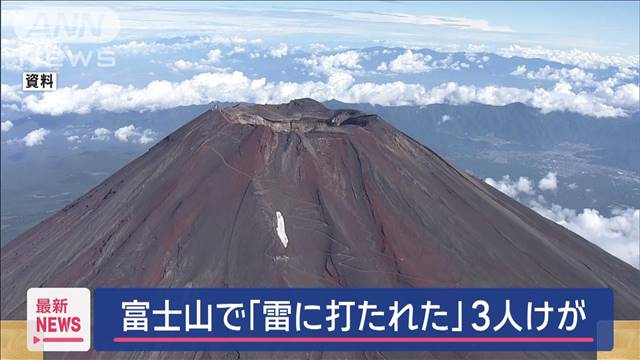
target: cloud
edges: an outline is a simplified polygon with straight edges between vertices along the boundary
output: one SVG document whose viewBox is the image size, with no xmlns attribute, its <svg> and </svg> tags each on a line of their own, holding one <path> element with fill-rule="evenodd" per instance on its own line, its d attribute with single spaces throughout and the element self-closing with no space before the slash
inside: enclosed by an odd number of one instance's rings
<svg viewBox="0 0 640 360">
<path fill-rule="evenodd" d="M 43 128 L 39 128 L 30 132 L 22 139 L 21 140 L 27 147 L 31 147 L 39 145 L 41 145 L 44 140 L 46 136 L 50 134 L 49 130 Z"/>
<path fill-rule="evenodd" d="M 636 71 L 625 69 L 617 72 L 614 76 L 604 80 L 596 80 L 594 74 L 578 68 L 553 68 L 547 65 L 535 71 L 527 71 L 525 66 L 521 64 L 511 75 L 524 77 L 531 80 L 538 80 L 557 81 L 552 90 L 545 93 L 538 91 L 535 101 L 539 102 L 536 106 L 544 108 L 545 104 L 549 107 L 564 107 L 568 110 L 586 114 L 596 113 L 609 114 L 619 113 L 615 107 L 636 111 L 640 109 L 640 90 L 637 84 L 633 83 L 621 84 L 622 80 L 635 77 Z M 580 89 L 575 92 L 574 88 Z"/>
<path fill-rule="evenodd" d="M 486 55 L 480 56 L 477 53 L 473 52 L 465 52 L 464 57 L 465 55 L 465 59 L 471 63 L 474 63 L 478 65 L 478 67 L 483 68 L 483 64 L 489 62 L 490 58 L 490 57 Z"/>
<path fill-rule="evenodd" d="M 532 195 L 535 191 L 533 187 L 532 182 L 529 178 L 525 177 L 520 177 L 514 181 L 511 180 L 509 175 L 506 175 L 502 177 L 502 179 L 497 181 L 491 178 L 486 178 L 485 182 L 495 188 L 509 196 L 515 198 L 521 193 Z"/>
<path fill-rule="evenodd" d="M 146 129 L 141 131 L 132 124 L 119 128 L 114 133 L 115 138 L 123 142 L 132 142 L 142 144 L 147 144 L 155 141 L 156 133 L 150 129 Z"/>
<path fill-rule="evenodd" d="M 501 25 L 492 25 L 486 20 L 461 17 L 421 15 L 417 15 L 402 13 L 364 12 L 335 12 L 335 17 L 352 21 L 359 21 L 418 25 L 427 26 L 438 26 L 464 30 L 490 32 L 502 32 L 509 33 L 514 31 L 510 27 Z"/>
<path fill-rule="evenodd" d="M 172 42 L 139 41 L 135 40 L 126 43 L 113 45 L 101 48 L 104 51 L 109 51 L 126 56 L 135 56 L 139 55 L 144 56 L 156 53 L 161 53 L 174 52 L 182 50 L 199 48 L 213 45 L 228 46 L 235 46 L 234 50 L 238 49 L 242 46 L 256 45 L 261 43 L 262 39 L 248 39 L 240 37 L 210 36 L 200 36 L 196 37 L 182 38 Z"/>
<path fill-rule="evenodd" d="M 232 56 L 230 55 L 245 53 L 247 48 L 239 46 L 235 46 L 232 50 L 227 53 L 228 56 Z"/>
<path fill-rule="evenodd" d="M 621 85 L 612 90 L 611 88 L 605 89 L 600 89 L 604 94 L 604 96 L 609 96 L 612 104 L 623 107 L 637 110 L 640 105 L 640 88 L 637 84 L 629 83 L 627 84 Z"/>
<path fill-rule="evenodd" d="M 410 50 L 407 51 L 388 63 L 382 62 L 375 70 L 384 72 L 389 71 L 397 73 L 403 73 L 407 74 L 412 73 L 420 73 L 432 71 L 438 69 L 454 71 L 459 71 L 463 69 L 467 69 L 471 66 L 467 63 L 453 60 L 453 54 L 448 54 L 445 58 L 434 60 L 432 62 L 432 57 L 429 55 L 424 55 L 420 53 L 414 53 Z M 482 68 L 482 59 L 478 59 L 478 67 Z M 474 61 L 477 59 L 473 56 Z"/>
<path fill-rule="evenodd" d="M 379 71 L 386 71 L 387 69 L 393 72 L 400 73 L 422 73 L 431 70 L 430 66 L 427 63 L 433 58 L 429 55 L 425 55 L 420 53 L 415 53 L 410 50 L 406 50 L 406 52 L 400 55 L 393 60 L 388 63 L 390 64 L 382 63 L 378 68 Z"/>
<path fill-rule="evenodd" d="M 623 68 L 619 68 L 618 72 L 614 75 L 615 78 L 621 80 L 629 80 L 639 76 L 640 74 L 639 70 L 637 68 L 627 67 L 621 67 Z"/>
<path fill-rule="evenodd" d="M 76 135 L 66 136 L 66 140 L 71 143 L 75 143 L 80 141 L 80 136 Z"/>
<path fill-rule="evenodd" d="M 135 133 L 135 127 L 132 123 L 131 125 L 126 126 L 118 129 L 114 132 L 115 138 L 123 142 L 128 142 L 130 137 L 132 137 Z"/>
<path fill-rule="evenodd" d="M 444 123 L 451 120 L 451 116 L 450 116 L 446 114 L 441 117 L 441 123 Z"/>
<path fill-rule="evenodd" d="M 276 58 L 280 58 L 286 56 L 288 53 L 289 49 L 288 45 L 284 43 L 280 43 L 279 46 L 270 49 L 269 53 L 272 57 Z"/>
<path fill-rule="evenodd" d="M 520 76 L 525 74 L 526 72 L 526 65 L 518 65 L 516 69 L 512 72 L 509 74 L 515 76 Z"/>
<path fill-rule="evenodd" d="M 138 138 L 137 142 L 141 144 L 147 144 L 155 141 L 156 139 L 156 133 L 150 129 L 146 129 L 141 132 L 143 133 L 138 134 L 139 138 Z"/>
<path fill-rule="evenodd" d="M 436 60 L 430 65 L 434 69 L 442 69 L 447 70 L 458 71 L 464 68 L 469 68 L 469 64 L 465 63 L 461 63 L 460 61 L 453 61 L 453 54 L 449 54 L 443 59 Z"/>
<path fill-rule="evenodd" d="M 20 94 L 22 93 L 19 85 L 12 86 L 7 84 L 0 84 L 0 98 L 3 103 L 11 103 L 20 102 L 22 98 Z"/>
<path fill-rule="evenodd" d="M 542 195 L 537 194 L 532 181 L 526 177 L 521 177 L 517 180 L 513 180 L 507 174 L 498 181 L 488 177 L 485 182 L 500 191 L 526 205 L 541 215 L 559 224 L 576 233 L 615 256 L 640 269 L 640 210 L 631 208 L 621 209 L 613 209 L 610 217 L 606 217 L 594 209 L 586 208 L 580 211 L 566 208 L 556 204 L 548 205 Z M 550 172 L 539 181 L 538 186 L 541 190 L 556 190 L 558 186 L 556 173 Z M 576 189 L 577 185 L 573 183 L 567 186 L 571 189 Z"/>
<path fill-rule="evenodd" d="M 14 125 L 11 121 L 7 120 L 0 123 L 1 127 L 0 128 L 1 132 L 8 132 Z"/>
<path fill-rule="evenodd" d="M 264 78 L 250 79 L 240 71 L 229 72 L 210 72 L 198 74 L 189 79 L 177 82 L 156 80 L 141 88 L 96 82 L 84 89 L 77 86 L 59 88 L 56 92 L 28 95 L 22 99 L 22 108 L 32 112 L 56 115 L 67 113 L 78 113 L 85 114 L 95 110 L 122 112 L 127 111 L 145 111 L 208 103 L 216 101 L 267 103 L 283 103 L 295 98 L 309 97 L 321 101 L 334 99 L 350 103 L 365 103 L 381 105 L 425 105 L 443 103 L 456 105 L 474 102 L 498 106 L 519 102 L 538 108 L 545 113 L 553 111 L 570 111 L 597 117 L 626 116 L 627 112 L 623 106 L 639 106 L 632 101 L 637 97 L 637 86 L 633 85 L 615 88 L 606 88 L 608 92 L 574 91 L 570 84 L 559 81 L 553 89 L 538 88 L 531 90 L 508 87 L 461 85 L 454 82 L 444 83 L 428 89 L 421 85 L 398 81 L 385 83 L 357 82 L 349 73 L 336 72 L 328 76 L 327 81 L 285 82 L 269 82 Z"/>
<path fill-rule="evenodd" d="M 107 141 L 110 139 L 111 131 L 105 128 L 96 128 L 93 132 L 93 134 L 91 138 L 93 140 L 103 141 Z"/>
<path fill-rule="evenodd" d="M 640 269 L 640 209 L 613 209 L 611 218 L 600 214 L 598 210 L 587 208 L 580 211 L 565 208 L 555 204 L 548 208 L 536 202 L 529 204 L 536 212 L 576 233 L 615 256 L 635 267 Z"/>
<path fill-rule="evenodd" d="M 217 70 L 221 69 L 213 65 L 220 62 L 222 57 L 222 53 L 220 49 L 214 49 L 209 51 L 206 58 L 203 58 L 193 62 L 181 59 L 176 61 L 170 66 L 173 70 L 178 71 L 195 70 L 200 71 Z"/>
<path fill-rule="evenodd" d="M 341 52 L 333 55 L 319 56 L 313 53 L 310 58 L 298 59 L 296 60 L 311 69 L 311 75 L 326 75 L 330 76 L 338 72 L 344 72 L 351 73 L 355 71 L 362 70 L 360 63 L 363 55 L 356 51 L 350 50 L 351 51 Z"/>
<path fill-rule="evenodd" d="M 600 94 L 596 92 L 592 93 L 584 91 L 574 91 L 573 86 L 567 82 L 560 81 L 550 90 L 536 88 L 528 99 L 524 102 L 541 109 L 542 112 L 559 111 L 570 111 L 597 117 L 605 117 L 626 116 L 628 112 L 624 110 L 619 102 L 628 100 L 623 96 L 624 92 L 620 93 L 620 88 L 616 94 L 615 90 L 611 95 L 604 93 Z M 632 111 L 637 111 L 638 104 L 626 103 Z"/>
<path fill-rule="evenodd" d="M 15 71 L 43 69 L 48 69 L 60 67 L 66 58 L 65 51 L 60 45 L 50 41 L 33 41 L 27 42 L 17 39 L 12 39 L 2 38 L 0 41 L 0 50 L 1 54 L 0 59 L 0 65 L 2 69 Z"/>
<path fill-rule="evenodd" d="M 539 180 L 538 187 L 540 190 L 547 191 L 553 191 L 557 190 L 558 184 L 557 177 L 555 172 L 548 172 L 546 176 Z"/>
<path fill-rule="evenodd" d="M 510 45 L 509 47 L 499 49 L 497 53 L 505 57 L 510 58 L 516 56 L 527 58 L 537 58 L 549 60 L 568 65 L 573 65 L 589 69 L 604 69 L 613 66 L 624 68 L 632 67 L 637 68 L 640 63 L 640 56 L 625 56 L 601 55 L 596 53 L 573 49 L 568 51 L 547 49 L 540 46 L 534 47 L 529 47 L 517 45 Z"/>
<path fill-rule="evenodd" d="M 523 76 L 531 80 L 536 80 L 559 81 L 568 82 L 582 87 L 587 86 L 593 86 L 595 82 L 594 74 L 583 70 L 577 67 L 571 68 L 553 68 L 548 65 L 540 68 L 536 71 L 532 71 L 526 72 L 526 66 L 522 65 L 510 74 L 516 76 Z"/>
<path fill-rule="evenodd" d="M 121 44 L 111 45 L 113 46 L 104 47 L 103 50 L 110 51 L 114 52 L 114 53 L 126 56 L 135 56 L 142 55 L 144 56 L 159 52 L 175 51 L 177 47 L 174 43 L 173 45 L 155 42 L 135 41 L 130 41 L 130 42 Z"/>
</svg>

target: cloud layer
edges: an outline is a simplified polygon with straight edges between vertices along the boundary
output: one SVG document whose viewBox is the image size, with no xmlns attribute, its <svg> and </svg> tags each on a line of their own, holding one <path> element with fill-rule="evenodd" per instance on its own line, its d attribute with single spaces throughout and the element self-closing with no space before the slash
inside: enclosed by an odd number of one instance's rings
<svg viewBox="0 0 640 360">
<path fill-rule="evenodd" d="M 625 208 L 627 209 L 614 208 L 608 217 L 602 214 L 596 209 L 586 208 L 582 210 L 568 209 L 556 204 L 548 204 L 543 195 L 536 193 L 532 180 L 526 177 L 520 177 L 514 181 L 507 175 L 498 180 L 487 178 L 485 182 L 509 196 L 525 204 L 541 215 L 563 226 L 576 233 L 605 250 L 635 267 L 640 269 L 640 209 Z M 556 191 L 558 187 L 558 180 L 555 172 L 550 172 L 538 181 L 538 188 L 543 191 Z M 575 184 L 569 184 L 568 188 L 575 188 Z"/>
<path fill-rule="evenodd" d="M 626 68 L 627 67 L 637 67 L 640 60 L 640 56 L 622 56 L 602 55 L 597 53 L 585 51 L 577 49 L 568 50 L 560 50 L 548 49 L 540 46 L 534 47 L 530 47 L 512 44 L 508 47 L 500 49 L 497 53 L 508 58 L 516 56 L 527 58 L 537 58 L 549 60 L 568 65 L 573 65 L 591 69 L 603 69 L 613 66 Z"/>
<path fill-rule="evenodd" d="M 531 90 L 510 87 L 462 85 L 454 82 L 444 83 L 428 89 L 422 85 L 398 81 L 382 83 L 357 82 L 353 76 L 344 71 L 335 71 L 336 66 L 349 69 L 357 69 L 358 63 L 354 59 L 337 57 L 332 60 L 318 58 L 308 64 L 320 72 L 330 73 L 325 81 L 285 82 L 271 82 L 264 78 L 250 78 L 240 71 L 200 73 L 187 80 L 174 82 L 163 80 L 153 81 L 143 88 L 96 82 L 85 88 L 76 86 L 60 88 L 56 91 L 22 97 L 20 91 L 8 85 L 2 85 L 10 103 L 20 99 L 23 109 L 40 114 L 88 113 L 94 110 L 117 111 L 142 111 L 162 109 L 185 105 L 204 104 L 214 101 L 240 101 L 260 103 L 283 103 L 295 98 L 310 97 L 322 101 L 334 99 L 346 102 L 385 105 L 426 105 L 438 103 L 463 104 L 474 102 L 498 106 L 516 102 L 521 102 L 537 108 L 543 112 L 558 111 L 570 111 L 598 117 L 624 116 L 628 114 L 627 106 L 638 106 L 640 92 L 635 84 L 606 87 L 595 93 L 575 89 L 571 84 L 560 81 L 551 89 L 538 88 Z"/>
</svg>

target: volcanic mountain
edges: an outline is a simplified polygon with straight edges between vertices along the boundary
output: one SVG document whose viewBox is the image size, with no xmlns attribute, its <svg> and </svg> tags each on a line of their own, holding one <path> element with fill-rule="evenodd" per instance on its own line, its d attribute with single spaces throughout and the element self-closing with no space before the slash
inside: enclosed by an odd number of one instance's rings
<svg viewBox="0 0 640 360">
<path fill-rule="evenodd" d="M 314 100 L 303 99 L 280 105 L 243 105 L 207 111 L 167 137 L 80 198 L 25 233 L 1 250 L 2 319 L 25 318 L 25 301 L 27 288 L 64 286 L 105 287 L 610 287 L 614 290 L 616 319 L 637 318 L 640 313 L 640 272 L 577 235 L 544 218 L 472 176 L 454 168 L 442 158 L 374 115 L 351 110 L 330 110 Z M 389 354 L 331 354 L 325 357 L 384 357 Z M 464 355 L 434 353 L 427 356 L 445 358 Z M 484 357 L 476 352 L 463 357 Z"/>
</svg>

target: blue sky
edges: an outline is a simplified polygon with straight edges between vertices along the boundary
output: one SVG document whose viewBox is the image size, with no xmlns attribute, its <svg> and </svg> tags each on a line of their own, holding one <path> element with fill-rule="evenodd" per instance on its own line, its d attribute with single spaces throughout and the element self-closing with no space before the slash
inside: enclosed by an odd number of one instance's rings
<svg viewBox="0 0 640 360">
<path fill-rule="evenodd" d="M 590 50 L 599 50 L 606 53 L 622 53 L 631 55 L 638 53 L 638 38 L 640 11 L 640 3 L 636 1 L 618 2 L 549 2 L 414 2 L 401 1 L 397 2 L 338 2 L 318 3 L 314 2 L 280 3 L 272 7 L 287 8 L 296 7 L 321 10 L 330 9 L 338 11 L 387 12 L 397 12 L 414 15 L 460 17 L 478 20 L 487 20 L 491 26 L 505 26 L 511 28 L 515 34 L 511 38 L 526 42 L 538 42 L 562 48 L 570 48 L 583 44 Z M 488 43 L 503 40 L 501 33 L 497 32 L 483 37 Z M 469 30 L 471 36 L 477 36 L 477 31 Z M 248 4 L 234 5 L 242 7 Z M 425 29 L 434 28 L 426 26 Z"/>
<path fill-rule="evenodd" d="M 105 6 L 116 10 L 122 22 L 119 39 L 170 37 L 204 33 L 226 35 L 259 36 L 266 40 L 280 40 L 285 37 L 293 44 L 313 41 L 346 46 L 365 46 L 375 44 L 399 45 L 454 49 L 463 48 L 470 44 L 482 44 L 491 49 L 515 43 L 564 50 L 576 48 L 608 55 L 635 55 L 639 53 L 640 2 L 457 2 L 363 2 L 149 2 L 75 3 L 71 6 Z M 23 2 L 2 2 L 3 10 L 32 7 L 35 3 Z M 11 19 L 3 16 L 3 37 L 11 37 Z M 37 3 L 37 6 L 61 6 L 55 3 Z"/>
</svg>

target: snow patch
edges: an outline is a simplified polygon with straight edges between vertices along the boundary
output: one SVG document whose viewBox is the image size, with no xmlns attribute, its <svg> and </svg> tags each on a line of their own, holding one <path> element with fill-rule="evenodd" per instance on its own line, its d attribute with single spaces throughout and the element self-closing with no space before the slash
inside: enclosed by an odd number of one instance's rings
<svg viewBox="0 0 640 360">
<path fill-rule="evenodd" d="M 288 242 L 289 241 L 286 232 L 285 227 L 284 218 L 281 212 L 277 211 L 276 214 L 277 226 L 276 231 L 279 238 L 284 247 L 287 248 Z"/>
</svg>

